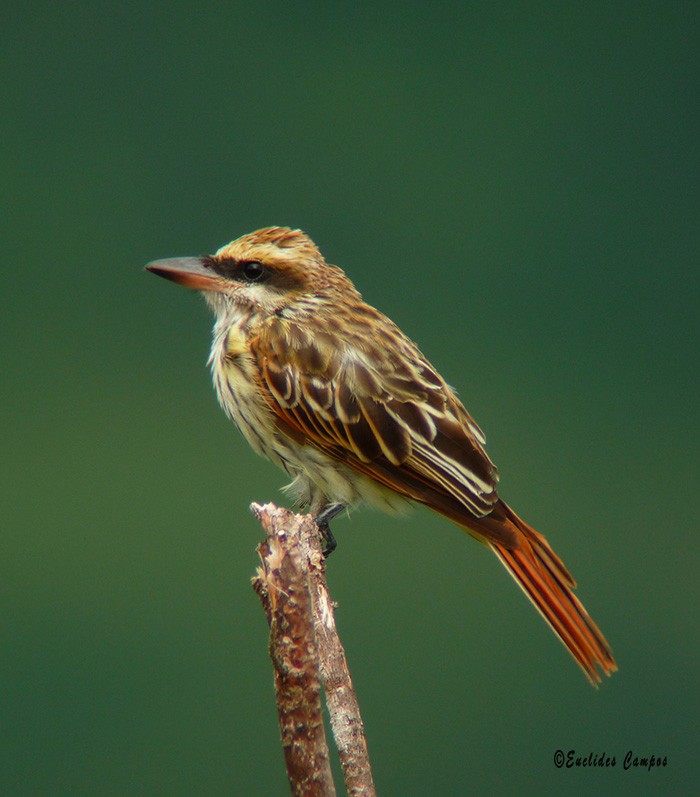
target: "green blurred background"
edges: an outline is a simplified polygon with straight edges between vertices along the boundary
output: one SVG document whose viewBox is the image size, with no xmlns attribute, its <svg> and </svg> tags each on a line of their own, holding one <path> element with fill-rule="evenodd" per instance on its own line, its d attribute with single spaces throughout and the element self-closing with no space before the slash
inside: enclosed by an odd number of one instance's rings
<svg viewBox="0 0 700 797">
<path fill-rule="evenodd" d="M 4 8 L 0 50 L 3 93 L 2 468 L 1 794 L 15 795 L 285 795 L 264 615 L 249 585 L 260 531 L 246 508 L 252 500 L 280 500 L 283 475 L 251 453 L 217 407 L 206 368 L 211 322 L 202 299 L 142 271 L 150 258 L 209 252 L 246 231 L 272 224 L 303 227 L 366 296 L 410 333 L 460 394 L 489 437 L 489 451 L 502 470 L 502 496 L 548 537 L 579 580 L 579 594 L 612 643 L 621 671 L 595 693 L 493 557 L 448 523 L 422 510 L 397 520 L 362 510 L 334 524 L 339 547 L 328 568 L 339 623 L 364 715 L 377 784 L 382 795 L 696 793 L 698 774 L 698 350 L 699 150 L 698 3 L 373 3 L 34 3 Z M 552 755 L 558 749 L 617 756 L 615 770 L 557 770 Z M 664 771 L 623 771 L 622 758 L 628 752 L 669 758 Z"/>
</svg>

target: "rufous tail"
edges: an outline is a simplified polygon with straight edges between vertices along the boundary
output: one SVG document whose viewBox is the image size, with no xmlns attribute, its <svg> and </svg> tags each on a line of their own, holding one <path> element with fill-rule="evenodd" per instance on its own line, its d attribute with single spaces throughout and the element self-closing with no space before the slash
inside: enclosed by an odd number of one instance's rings
<svg viewBox="0 0 700 797">
<path fill-rule="evenodd" d="M 499 501 L 500 519 L 515 526 L 520 533 L 517 537 L 517 547 L 508 548 L 493 542 L 488 543 L 528 597 L 572 655 L 592 684 L 597 687 L 602 680 L 599 670 L 609 677 L 617 668 L 610 647 L 602 633 L 573 592 L 575 582 L 562 562 L 549 545 L 546 539 L 523 521 L 506 505 Z"/>
</svg>

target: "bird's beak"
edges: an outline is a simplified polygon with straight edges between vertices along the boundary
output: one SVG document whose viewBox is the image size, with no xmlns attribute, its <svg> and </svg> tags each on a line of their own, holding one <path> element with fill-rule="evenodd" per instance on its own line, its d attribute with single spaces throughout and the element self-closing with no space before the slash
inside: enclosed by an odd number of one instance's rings
<svg viewBox="0 0 700 797">
<path fill-rule="evenodd" d="M 190 257 L 188 258 L 175 258 L 152 261 L 145 266 L 146 270 L 191 289 L 206 291 L 223 291 L 223 281 L 209 265 L 207 259 L 198 257 Z"/>
</svg>

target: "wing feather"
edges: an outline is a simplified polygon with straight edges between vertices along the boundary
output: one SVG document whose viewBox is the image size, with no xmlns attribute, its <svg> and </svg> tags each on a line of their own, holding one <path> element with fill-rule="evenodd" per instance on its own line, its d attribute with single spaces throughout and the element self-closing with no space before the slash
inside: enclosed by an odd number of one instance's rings
<svg viewBox="0 0 700 797">
<path fill-rule="evenodd" d="M 406 428 L 396 422 L 387 410 L 385 405 L 369 397 L 358 399 L 360 410 L 378 443 L 383 454 L 393 466 L 400 466 L 411 456 L 411 444 L 409 434 Z"/>
<path fill-rule="evenodd" d="M 301 388 L 306 401 L 312 408 L 326 416 L 331 417 L 330 412 L 334 399 L 332 386 L 330 382 L 322 377 L 302 375 L 300 378 Z"/>
<path fill-rule="evenodd" d="M 398 422 L 404 426 L 412 435 L 428 443 L 433 441 L 437 434 L 437 428 L 435 423 L 430 414 L 422 407 L 418 404 L 411 402 L 406 402 L 392 401 L 389 405 L 390 410 Z"/>
<path fill-rule="evenodd" d="M 367 463 L 377 459 L 382 453 L 381 447 L 369 424 L 363 415 L 356 423 L 344 425 L 344 430 L 347 436 L 348 443 L 356 455 L 362 462 Z"/>
<path fill-rule="evenodd" d="M 342 338 L 321 334 L 316 337 L 288 319 L 274 318 L 252 343 L 267 400 L 282 429 L 289 429 L 290 434 L 401 494 L 425 504 L 459 523 L 466 513 L 478 519 L 489 514 L 497 502 L 497 470 L 483 449 L 483 435 L 451 390 L 410 341 L 398 333 L 388 336 L 381 349 L 379 341 L 359 341 L 357 334 Z M 505 545 L 511 543 L 497 530 L 487 530 L 483 536 Z"/>
</svg>

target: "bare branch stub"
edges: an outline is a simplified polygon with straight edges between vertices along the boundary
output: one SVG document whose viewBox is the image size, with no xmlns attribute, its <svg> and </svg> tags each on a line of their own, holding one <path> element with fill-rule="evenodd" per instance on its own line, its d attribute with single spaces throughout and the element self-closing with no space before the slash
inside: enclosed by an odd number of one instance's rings
<svg viewBox="0 0 700 797">
<path fill-rule="evenodd" d="M 320 531 L 313 534 L 304 534 L 302 540 L 309 561 L 311 595 L 313 600 L 314 628 L 319 654 L 321 676 L 329 712 L 331 725 L 339 756 L 349 797 L 376 797 L 376 793 L 358 699 L 353 685 L 344 650 L 336 628 L 333 604 L 328 591 L 325 572 L 325 559 L 322 554 Z"/>
<path fill-rule="evenodd" d="M 305 635 L 312 631 L 313 644 L 305 651 L 316 658 L 316 679 L 319 672 L 325 693 L 332 728 L 349 797 L 377 797 L 372 774 L 359 706 L 335 623 L 333 605 L 327 587 L 320 529 L 309 515 L 298 515 L 269 503 L 263 506 L 254 504 L 251 508 L 266 532 L 267 540 L 258 548 L 266 570 L 260 569 L 253 584 L 263 603 L 271 628 L 270 652 L 277 672 L 281 647 L 273 642 L 275 624 L 286 624 L 288 619 L 276 620 L 281 598 L 272 596 L 273 585 L 267 574 L 269 570 L 279 576 L 273 587 L 292 595 L 291 587 L 281 585 L 294 584 L 295 611 L 307 611 L 309 616 L 303 621 L 295 614 L 295 627 L 303 626 Z M 303 601 L 298 597 L 301 583 L 305 585 L 306 597 Z M 304 728 L 297 724 L 296 731 L 303 739 L 307 736 Z M 278 707 L 282 728 L 282 708 L 278 691 Z M 300 573 L 293 573 L 281 565 L 283 560 L 289 568 L 298 569 Z M 312 672 L 311 662 L 303 656 L 308 672 Z M 293 776 L 287 764 L 291 784 Z M 334 791 L 317 793 L 333 795 Z M 286 737 L 283 729 L 283 745 Z"/>
<path fill-rule="evenodd" d="M 274 677 L 282 744 L 292 794 L 313 797 L 335 797 L 336 793 L 332 777 L 322 715 L 321 688 L 318 653 L 313 624 L 313 609 L 309 586 L 308 560 L 302 548 L 300 527 L 306 519 L 269 504 L 264 506 L 253 505 L 253 511 L 265 530 L 268 538 L 257 547 L 262 564 L 253 580 L 253 586 L 261 600 L 270 626 L 270 653 L 274 668 Z"/>
</svg>

